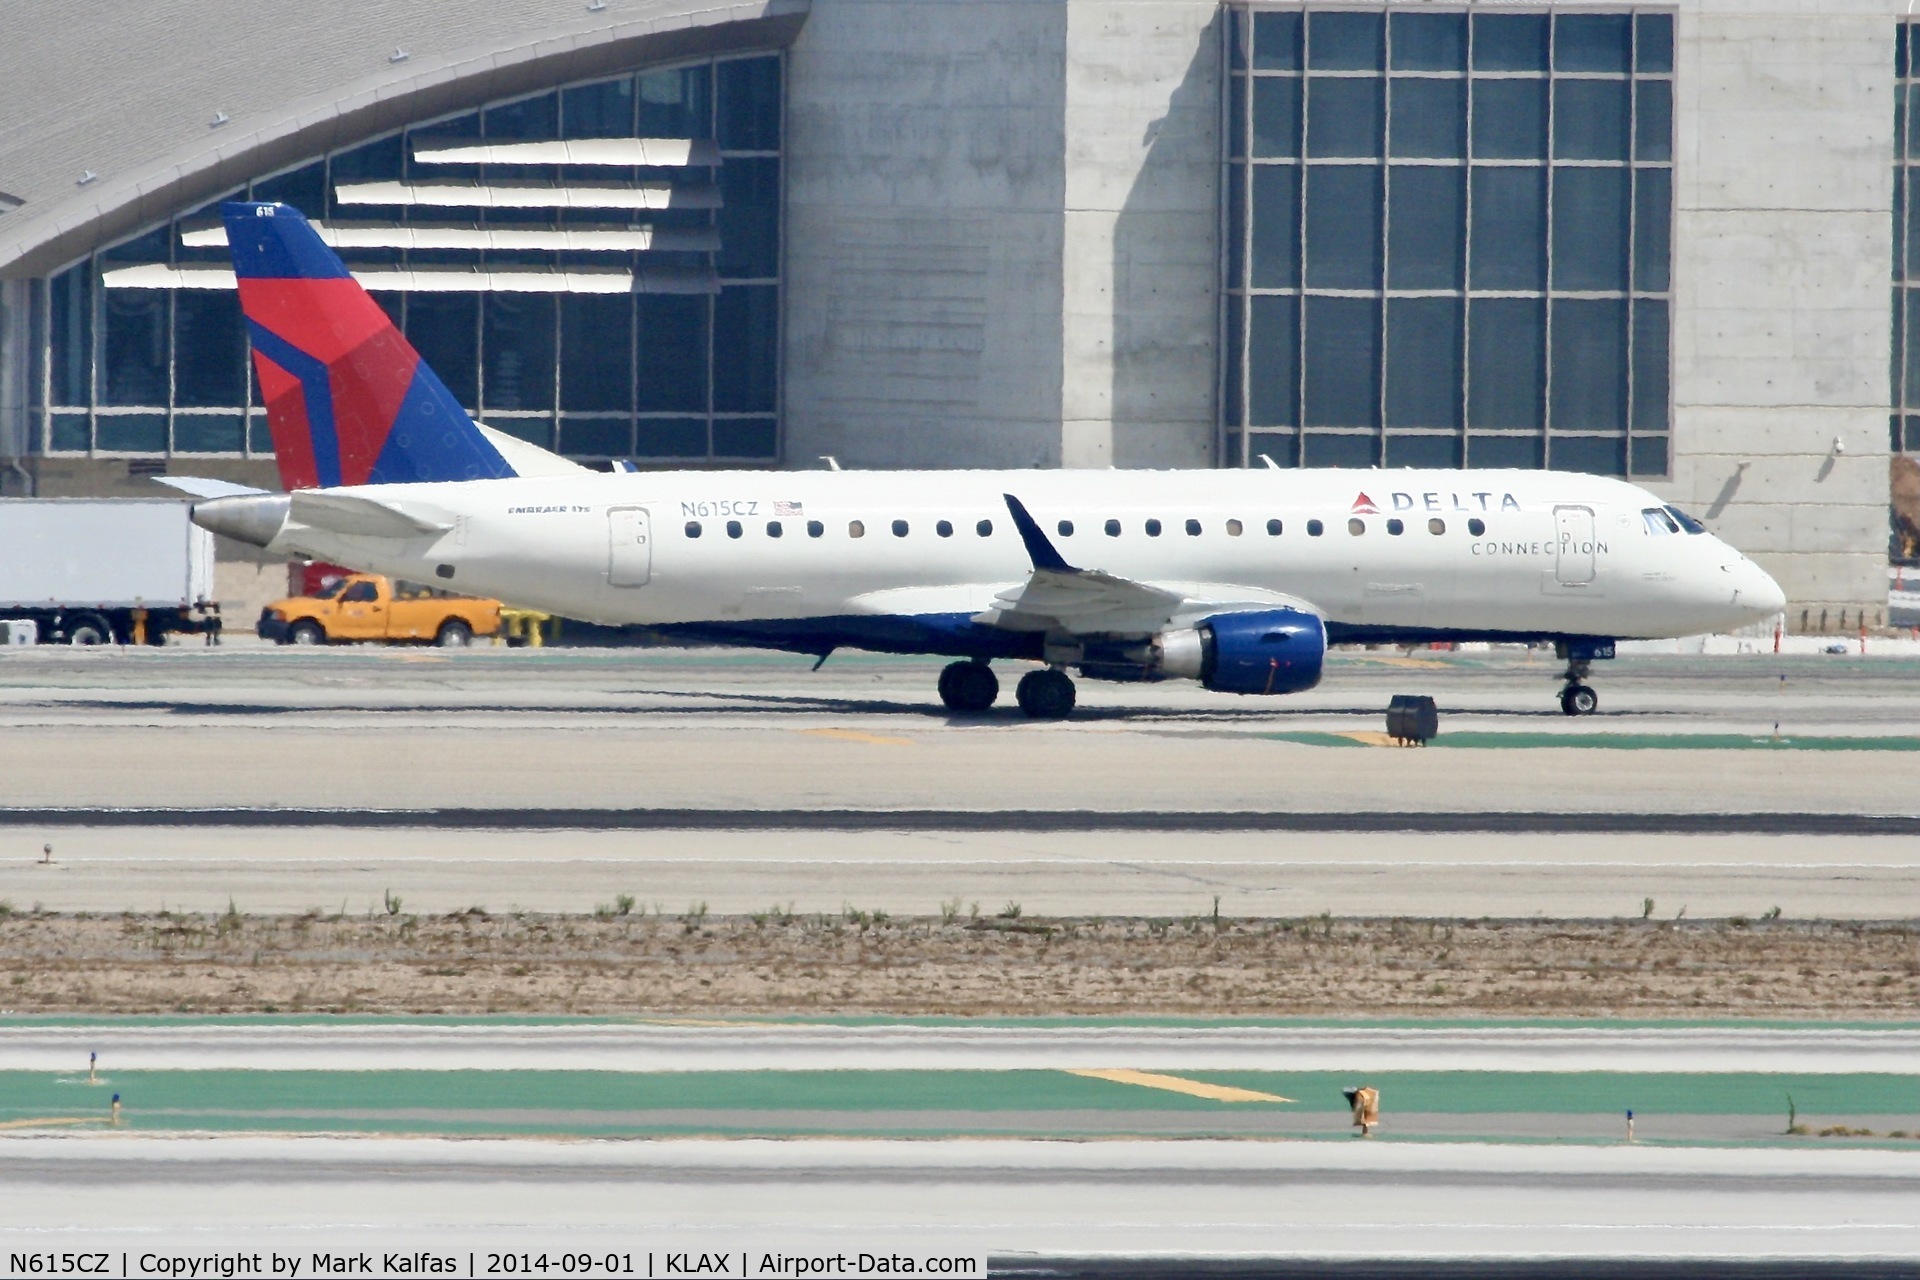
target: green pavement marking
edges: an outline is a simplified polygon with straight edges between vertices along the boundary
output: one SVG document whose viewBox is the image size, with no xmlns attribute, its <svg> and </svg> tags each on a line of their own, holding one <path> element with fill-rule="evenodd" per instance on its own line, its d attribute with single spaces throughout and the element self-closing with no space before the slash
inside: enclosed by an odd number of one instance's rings
<svg viewBox="0 0 1920 1280">
<path fill-rule="evenodd" d="M 1462 731 L 1442 734 L 1429 742 L 1428 746 L 1473 749 L 1536 748 L 1642 750 L 1716 750 L 1908 752 L 1920 750 L 1920 736 L 1783 736 L 1723 734 L 1573 733 Z M 1371 747 L 1376 745 L 1340 734 L 1321 732 L 1271 732 L 1248 736 L 1305 745 L 1332 747 Z"/>
<path fill-rule="evenodd" d="M 1364 1082 L 1378 1088 L 1388 1113 L 1595 1115 L 1750 1115 L 1784 1123 L 1790 1093 L 1802 1117 L 1875 1114 L 1920 1117 L 1920 1076 L 1884 1074 L 1831 1075 L 1482 1072 L 1285 1073 L 1225 1072 L 1180 1073 L 1191 1078 L 1298 1097 L 1298 1104 L 1221 1102 L 1050 1071 L 781 1071 L 628 1073 L 597 1071 L 112 1071 L 92 1087 L 79 1075 L 0 1072 L 0 1122 L 106 1113 L 114 1092 L 124 1099 L 122 1127 L 130 1130 L 613 1135 L 875 1131 L 875 1117 L 887 1116 L 885 1132 L 954 1134 L 1004 1129 L 1004 1116 L 1020 1115 L 1062 1134 L 1126 1131 L 1129 1117 L 1182 1115 L 1196 1132 L 1229 1122 L 1228 1116 L 1345 1114 L 1341 1088 Z M 1088 1113 L 1112 1115 L 1112 1123 L 1091 1127 Z"/>
</svg>

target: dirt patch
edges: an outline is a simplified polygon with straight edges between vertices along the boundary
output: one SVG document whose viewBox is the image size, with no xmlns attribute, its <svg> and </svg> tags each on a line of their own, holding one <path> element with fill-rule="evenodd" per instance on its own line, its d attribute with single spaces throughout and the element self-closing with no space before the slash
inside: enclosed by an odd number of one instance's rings
<svg viewBox="0 0 1920 1280">
<path fill-rule="evenodd" d="M 28 1013 L 300 1012 L 670 1014 L 1532 1015 L 1910 1019 L 1920 1007 L 1920 925 L 1762 921 L 1591 922 L 1304 919 L 969 919 L 797 916 L 487 915 L 477 911 L 448 916 L 294 917 L 14 914 L 0 919 L 0 1010 Z"/>
</svg>

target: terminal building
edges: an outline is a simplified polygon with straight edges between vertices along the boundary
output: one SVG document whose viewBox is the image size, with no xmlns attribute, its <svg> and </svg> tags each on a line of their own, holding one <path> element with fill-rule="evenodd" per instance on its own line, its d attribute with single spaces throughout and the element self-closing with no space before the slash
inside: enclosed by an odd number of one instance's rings
<svg viewBox="0 0 1920 1280">
<path fill-rule="evenodd" d="M 1920 230 L 1908 194 L 1910 56 L 1905 1 L 1603 3 L 1116 0 L 368 0 L 349 6 L 82 0 L 21 8 L 0 51 L 0 493 L 159 493 L 148 477 L 175 471 L 273 484 L 271 453 L 216 210 L 223 199 L 284 200 L 314 220 L 465 405 L 489 424 L 584 461 L 659 467 L 1297 467 L 1550 467 L 1626 477 L 1691 510 L 1779 578 L 1795 631 L 1844 631 L 1885 621 L 1890 455 L 1920 448 Z M 234 552 L 224 593 L 244 598 L 273 575 Z"/>
</svg>

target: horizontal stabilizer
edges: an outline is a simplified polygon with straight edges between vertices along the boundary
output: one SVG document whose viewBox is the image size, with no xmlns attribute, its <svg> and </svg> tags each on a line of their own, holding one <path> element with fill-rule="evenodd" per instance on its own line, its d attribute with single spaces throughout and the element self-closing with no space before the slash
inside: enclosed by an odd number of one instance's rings
<svg viewBox="0 0 1920 1280">
<path fill-rule="evenodd" d="M 259 494 L 268 491 L 218 479 L 198 477 L 161 475 L 149 477 L 157 482 L 197 498 L 206 499 Z"/>
<path fill-rule="evenodd" d="M 454 527 L 455 517 L 436 508 L 417 502 L 403 503 L 344 493 L 302 490 L 291 494 L 291 518 L 299 524 L 344 535 L 392 539 L 412 539 L 444 533 Z"/>
</svg>

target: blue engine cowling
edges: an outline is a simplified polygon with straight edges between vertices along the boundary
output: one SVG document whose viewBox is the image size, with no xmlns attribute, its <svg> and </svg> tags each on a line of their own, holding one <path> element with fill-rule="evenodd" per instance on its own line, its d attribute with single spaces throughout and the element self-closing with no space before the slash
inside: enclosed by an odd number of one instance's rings
<svg viewBox="0 0 1920 1280">
<path fill-rule="evenodd" d="M 1284 608 L 1274 610 L 1216 615 L 1196 627 L 1182 644 L 1177 632 L 1164 637 L 1161 647 L 1167 658 L 1167 673 L 1188 675 L 1214 691 L 1261 695 L 1293 693 L 1310 689 L 1320 682 L 1326 650 L 1325 628 L 1320 617 L 1303 610 Z M 1192 666 L 1197 655 L 1197 670 L 1175 671 L 1176 665 Z M 1193 654 L 1193 638 L 1198 640 L 1198 654 Z M 1178 656 L 1184 648 L 1187 661 L 1183 664 Z"/>
</svg>

